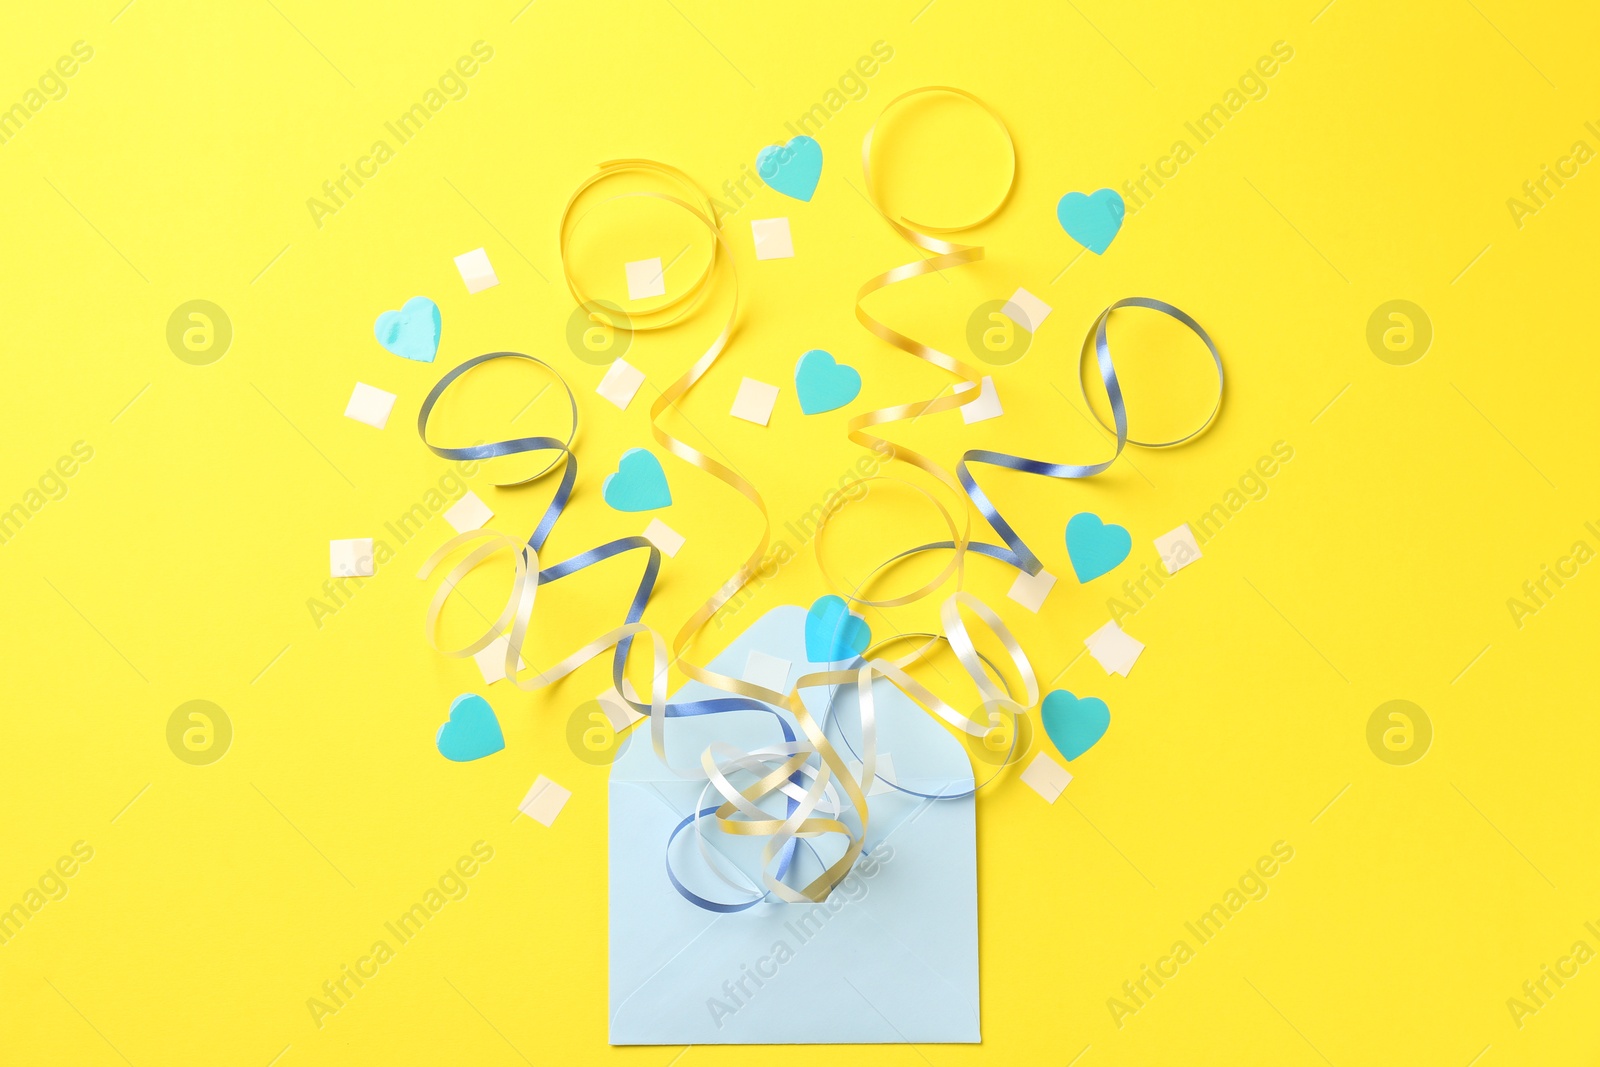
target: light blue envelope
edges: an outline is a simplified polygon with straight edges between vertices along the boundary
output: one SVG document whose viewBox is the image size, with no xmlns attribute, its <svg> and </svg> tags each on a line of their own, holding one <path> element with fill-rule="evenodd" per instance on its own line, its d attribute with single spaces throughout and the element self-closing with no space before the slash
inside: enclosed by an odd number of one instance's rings
<svg viewBox="0 0 1600 1067">
<path fill-rule="evenodd" d="M 720 915 L 693 905 L 674 889 L 665 872 L 667 842 L 674 827 L 699 804 L 704 783 L 681 779 L 659 763 L 642 723 L 613 766 L 610 787 L 610 1044 L 928 1043 L 980 1042 L 974 800 L 929 800 L 890 789 L 870 797 L 866 855 L 823 904 L 762 903 L 742 912 Z M 930 796 L 971 790 L 972 764 L 960 742 L 908 698 L 880 678 L 875 688 L 880 756 L 891 755 L 895 782 Z M 694 765 L 706 744 L 720 739 L 747 751 L 784 740 L 774 715 L 743 711 L 666 720 L 667 753 L 676 766 Z M 827 667 L 805 661 L 804 608 L 784 605 L 763 616 L 711 663 L 712 670 L 738 678 L 752 649 L 792 662 L 791 678 Z M 673 843 L 674 868 L 692 891 L 725 902 L 742 898 L 705 871 L 691 826 Z M 854 685 L 840 688 L 830 735 L 844 760 L 861 751 Z M 789 885 L 804 885 L 843 852 L 842 837 L 828 834 L 800 847 Z M 757 872 L 761 839 L 731 838 L 711 830 L 712 846 L 747 872 Z M 671 698 L 677 701 L 728 695 L 692 681 Z M 822 722 L 828 690 L 803 691 L 808 709 Z"/>
</svg>

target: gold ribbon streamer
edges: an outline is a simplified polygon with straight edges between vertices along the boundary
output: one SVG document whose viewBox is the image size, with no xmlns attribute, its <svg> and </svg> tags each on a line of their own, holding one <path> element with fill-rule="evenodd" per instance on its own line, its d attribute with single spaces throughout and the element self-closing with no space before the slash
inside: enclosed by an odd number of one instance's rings
<svg viewBox="0 0 1600 1067">
<path fill-rule="evenodd" d="M 868 199 L 894 230 L 908 242 L 935 255 L 898 266 L 865 281 L 856 292 L 855 317 L 870 333 L 897 349 L 952 374 L 975 389 L 981 385 L 982 373 L 959 359 L 897 331 L 872 316 L 865 308 L 867 297 L 889 286 L 949 268 L 972 264 L 984 259 L 984 247 L 944 241 L 930 234 L 950 234 L 973 228 L 993 219 L 1009 200 L 1015 184 L 1016 150 L 1007 125 L 992 107 L 968 91 L 948 86 L 928 86 L 909 91 L 891 100 L 862 140 L 862 164 Z M 940 227 L 916 222 L 902 215 L 896 220 L 883 206 L 872 164 L 874 138 L 879 123 L 902 103 L 914 98 L 942 94 L 971 102 L 981 108 L 1003 134 L 1009 158 L 1008 177 L 999 199 L 981 218 Z M 966 546 L 970 542 L 971 520 L 964 488 L 950 472 L 929 457 L 866 431 L 873 428 L 958 408 L 977 397 L 970 389 L 965 393 L 940 394 L 931 400 L 880 408 L 849 419 L 846 433 L 852 441 L 883 452 L 922 471 L 952 491 L 963 519 L 958 533 L 948 510 L 923 488 L 907 482 L 928 497 L 951 530 L 954 549 L 948 565 L 931 580 L 906 595 L 875 601 L 843 590 L 822 556 L 822 530 L 831 513 L 824 514 L 813 539 L 821 572 L 829 587 L 854 602 L 883 608 L 911 603 L 936 591 L 954 574 L 958 591 L 963 581 Z M 892 560 L 876 568 L 867 579 L 868 585 Z M 881 475 L 868 480 L 895 480 Z"/>
</svg>

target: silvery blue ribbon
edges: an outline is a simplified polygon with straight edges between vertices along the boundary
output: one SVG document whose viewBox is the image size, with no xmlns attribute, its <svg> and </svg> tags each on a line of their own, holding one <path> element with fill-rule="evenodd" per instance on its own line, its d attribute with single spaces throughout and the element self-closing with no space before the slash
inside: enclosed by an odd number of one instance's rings
<svg viewBox="0 0 1600 1067">
<path fill-rule="evenodd" d="M 966 550 L 1002 561 L 1033 576 L 1042 571 L 1042 563 L 988 498 L 970 469 L 970 464 L 983 464 L 1056 479 L 1084 479 L 1108 470 L 1128 444 L 1150 448 L 1178 447 L 1203 433 L 1214 421 L 1221 408 L 1224 386 L 1223 364 L 1217 346 L 1202 326 L 1184 311 L 1164 301 L 1146 297 L 1130 297 L 1118 300 L 1101 312 L 1091 329 L 1098 371 L 1111 411 L 1116 439 L 1114 454 L 1103 462 L 1088 464 L 1066 464 L 1026 458 L 1002 452 L 978 449 L 965 452 L 957 465 L 957 477 L 976 508 L 1004 542 L 1004 546 L 978 542 L 967 543 Z M 1125 397 L 1116 373 L 1107 335 L 1107 321 L 1115 310 L 1135 307 L 1157 311 L 1182 323 L 1204 343 L 1214 363 L 1217 376 L 1217 400 L 1198 428 L 1168 441 L 1145 441 L 1129 438 Z M 883 566 L 910 555 L 932 550 L 956 548 L 954 542 L 944 541 L 917 546 L 896 555 Z M 1080 390 L 1096 421 L 1105 426 L 1090 402 L 1080 369 Z"/>
<path fill-rule="evenodd" d="M 570 445 L 577 431 L 577 406 L 571 390 L 560 374 L 545 361 L 517 351 L 499 351 L 472 357 L 445 374 L 434 386 L 420 406 L 417 425 L 422 442 L 435 454 L 451 461 L 496 459 L 529 452 L 555 451 L 561 454 L 530 477 L 492 484 L 508 487 L 532 483 L 565 461 L 560 481 L 550 503 L 527 542 L 536 553 L 542 549 L 568 505 L 577 479 L 578 460 Z M 428 442 L 427 425 L 434 408 L 448 388 L 468 370 L 498 359 L 521 359 L 537 364 L 549 372 L 567 393 L 574 428 L 566 440 L 547 436 L 531 436 L 463 447 L 444 447 Z M 661 565 L 661 551 L 644 536 L 632 535 L 597 546 L 538 571 L 537 584 L 550 583 L 632 550 L 648 549 L 648 561 L 625 615 L 625 624 L 640 621 L 655 588 Z M 684 717 L 752 710 L 774 715 L 786 743 L 798 740 L 789 722 L 769 705 L 749 697 L 732 696 L 666 705 L 667 717 Z M 714 911 L 742 910 L 764 899 L 765 893 L 750 902 L 736 905 L 721 904 L 695 894 L 680 882 L 671 865 L 669 838 L 667 862 L 667 875 L 677 891 L 697 906 Z M 630 635 L 614 648 L 612 678 L 618 695 L 640 712 L 649 708 L 623 696 L 623 673 L 633 639 Z M 776 877 L 785 878 L 793 862 L 796 842 L 791 841 L 781 853 Z M 799 807 L 793 797 L 787 797 L 787 811 L 791 814 Z M 691 816 L 672 833 L 673 838 L 697 816 Z M 798 771 L 789 781 L 800 784 Z"/>
</svg>

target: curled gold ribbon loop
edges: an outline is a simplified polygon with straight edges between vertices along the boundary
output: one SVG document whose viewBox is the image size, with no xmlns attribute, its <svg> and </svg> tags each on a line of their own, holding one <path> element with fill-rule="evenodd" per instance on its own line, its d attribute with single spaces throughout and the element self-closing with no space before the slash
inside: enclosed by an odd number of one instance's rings
<svg viewBox="0 0 1600 1067">
<path fill-rule="evenodd" d="M 892 99 L 862 140 L 862 166 L 869 201 L 896 232 L 913 245 L 935 255 L 901 265 L 866 280 L 856 292 L 855 314 L 862 326 L 889 345 L 957 377 L 957 384 L 980 385 L 982 372 L 959 359 L 896 330 L 875 318 L 866 309 L 867 298 L 889 286 L 949 268 L 980 262 L 985 254 L 983 246 L 950 242 L 931 235 L 965 231 L 993 219 L 1008 202 L 1016 182 L 1016 148 L 1006 123 L 990 105 L 967 91 L 949 86 L 930 86 L 911 90 Z M 884 117 L 908 100 L 937 95 L 951 96 L 975 104 L 991 119 L 1004 137 L 1008 158 L 1008 173 L 1004 188 L 993 206 L 974 220 L 939 226 L 917 223 L 902 215 L 896 218 L 884 207 L 873 165 L 874 140 Z M 966 549 L 970 539 L 970 517 L 961 483 L 944 467 L 927 456 L 866 431 L 882 426 L 959 408 L 977 396 L 943 392 L 931 400 L 886 407 L 855 416 L 846 423 L 849 439 L 917 468 L 951 490 L 961 516 L 961 528 L 956 531 L 948 509 L 933 501 L 951 529 L 952 559 L 946 569 L 929 582 L 907 594 L 876 602 L 844 591 L 821 557 L 821 523 L 815 535 L 820 569 L 831 588 L 855 602 L 879 607 L 908 604 L 931 594 L 953 575 L 960 588 Z M 878 575 L 893 559 L 871 572 Z"/>
</svg>

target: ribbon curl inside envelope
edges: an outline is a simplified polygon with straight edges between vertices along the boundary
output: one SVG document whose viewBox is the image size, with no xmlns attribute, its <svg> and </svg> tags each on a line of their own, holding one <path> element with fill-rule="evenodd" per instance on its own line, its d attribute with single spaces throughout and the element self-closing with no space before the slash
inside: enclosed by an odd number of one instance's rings
<svg viewBox="0 0 1600 1067">
<path fill-rule="evenodd" d="M 613 767 L 610 784 L 610 1039 L 613 1044 L 972 1042 L 979 1041 L 974 775 L 963 746 L 884 677 L 872 682 L 879 751 L 893 753 L 900 788 L 871 796 L 866 843 L 860 859 L 825 901 L 795 907 L 764 906 L 729 914 L 698 908 L 673 889 L 675 880 L 705 897 L 730 894 L 723 876 L 744 883 L 740 893 L 762 892 L 739 873 L 760 865 L 760 839 L 713 833 L 710 838 L 714 867 L 699 861 L 693 830 L 677 834 L 664 864 L 661 844 L 705 807 L 703 784 L 673 775 L 647 745 L 630 745 Z M 746 711 L 727 715 L 673 719 L 665 734 L 671 764 L 693 763 L 707 748 L 751 753 L 784 748 L 783 735 L 768 714 Z M 793 662 L 804 673 L 828 670 L 806 659 L 805 609 L 786 605 L 764 615 L 710 663 L 710 669 L 735 675 L 753 649 Z M 836 749 L 858 744 L 859 705 L 854 687 L 841 686 L 828 719 L 829 688 L 815 687 L 801 694 L 817 721 L 826 721 Z M 843 843 L 820 837 L 799 850 L 794 864 L 803 882 L 840 857 Z M 676 702 L 713 698 L 717 691 L 692 681 L 671 698 Z"/>
</svg>

